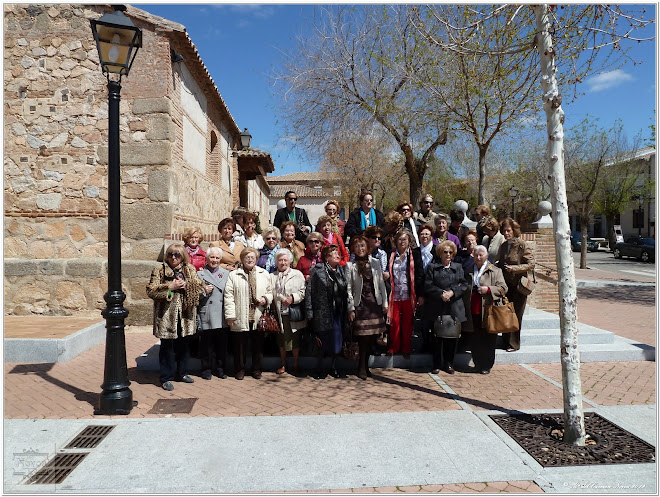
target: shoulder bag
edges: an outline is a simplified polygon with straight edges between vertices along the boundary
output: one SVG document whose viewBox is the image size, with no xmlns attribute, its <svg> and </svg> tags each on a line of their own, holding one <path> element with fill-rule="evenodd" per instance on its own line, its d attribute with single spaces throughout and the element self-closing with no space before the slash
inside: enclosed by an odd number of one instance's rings
<svg viewBox="0 0 660 497">
<path fill-rule="evenodd" d="M 532 273 L 533 281 L 527 275 L 523 275 L 520 280 L 516 287 L 516 291 L 523 295 L 527 296 L 531 294 L 535 287 L 536 282 L 535 273 L 532 269 Z"/>
<path fill-rule="evenodd" d="M 293 304 L 289 306 L 289 317 L 290 321 L 295 322 L 305 321 L 305 310 L 302 304 L 300 303 L 298 304 Z"/>
<path fill-rule="evenodd" d="M 359 347 L 357 342 L 353 341 L 353 323 L 350 326 L 350 333 L 348 339 L 344 341 L 341 352 L 343 357 L 347 360 L 352 361 L 358 360 L 359 356 Z"/>
<path fill-rule="evenodd" d="M 513 303 L 509 301 L 506 297 L 502 297 L 500 305 L 492 304 L 486 307 L 484 319 L 487 332 L 493 334 L 515 332 L 519 330 L 519 324 Z"/>
<path fill-rule="evenodd" d="M 436 337 L 443 338 L 457 338 L 460 336 L 461 328 L 461 324 L 455 318 L 448 314 L 444 315 L 441 315 L 436 318 L 434 325 L 434 333 Z"/>
</svg>

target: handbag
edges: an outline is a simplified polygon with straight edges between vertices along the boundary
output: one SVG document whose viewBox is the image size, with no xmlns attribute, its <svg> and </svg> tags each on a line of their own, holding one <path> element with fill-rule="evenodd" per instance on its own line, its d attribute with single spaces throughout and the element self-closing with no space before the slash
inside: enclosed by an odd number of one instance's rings
<svg viewBox="0 0 660 497">
<path fill-rule="evenodd" d="M 358 360 L 359 356 L 359 347 L 357 342 L 353 341 L 353 335 L 352 331 L 354 326 L 350 325 L 350 335 L 348 339 L 343 342 L 342 349 L 342 355 L 345 359 L 350 361 L 354 361 Z"/>
<path fill-rule="evenodd" d="M 261 331 L 269 333 L 280 333 L 280 328 L 276 318 L 274 317 L 268 309 L 264 309 L 257 323 L 257 331 Z"/>
<path fill-rule="evenodd" d="M 459 338 L 461 330 L 461 326 L 457 319 L 448 314 L 445 315 L 441 315 L 437 317 L 434 323 L 434 333 L 436 337 L 443 338 Z"/>
<path fill-rule="evenodd" d="M 509 301 L 506 297 L 502 297 L 500 305 L 492 304 L 486 307 L 485 322 L 486 331 L 493 334 L 515 332 L 519 330 L 519 324 L 513 303 Z"/>
<path fill-rule="evenodd" d="M 535 273 L 532 269 L 533 282 L 526 274 L 522 276 L 516 287 L 516 291 L 523 295 L 527 296 L 531 294 L 535 287 L 536 282 Z"/>
<path fill-rule="evenodd" d="M 305 321 L 305 311 L 303 305 L 299 303 L 300 304 L 293 304 L 289 306 L 289 315 L 290 321 L 295 322 Z"/>
<path fill-rule="evenodd" d="M 379 334 L 379 335 L 376 339 L 376 344 L 379 346 L 383 347 L 387 347 L 388 341 L 388 337 L 387 332 L 383 332 Z"/>
</svg>

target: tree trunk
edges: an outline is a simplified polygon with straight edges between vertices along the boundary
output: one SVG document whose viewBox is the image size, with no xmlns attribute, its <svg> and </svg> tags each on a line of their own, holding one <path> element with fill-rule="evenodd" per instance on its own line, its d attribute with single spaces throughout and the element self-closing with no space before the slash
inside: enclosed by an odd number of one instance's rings
<svg viewBox="0 0 660 497">
<path fill-rule="evenodd" d="M 584 416 L 583 412 L 577 325 L 577 296 L 573 260 L 570 242 L 570 228 L 564 171 L 563 152 L 563 129 L 564 115 L 557 83 L 552 40 L 550 33 L 551 27 L 548 11 L 548 4 L 532 6 L 536 18 L 537 28 L 536 45 L 540 56 L 544 110 L 546 114 L 548 139 L 547 152 L 549 164 L 549 175 L 551 183 L 551 200 L 553 212 L 553 223 L 556 257 L 558 266 L 561 340 L 561 354 L 564 418 L 564 442 L 581 446 L 585 445 Z"/>
<path fill-rule="evenodd" d="M 486 160 L 487 146 L 480 145 L 479 148 L 479 168 L 478 191 L 478 205 L 485 205 L 485 186 L 486 164 Z"/>
<path fill-rule="evenodd" d="M 423 178 L 428 166 L 424 164 L 416 163 L 411 167 L 406 167 L 408 172 L 410 197 L 409 200 L 415 207 L 421 198 L 423 185 Z"/>
<path fill-rule="evenodd" d="M 587 269 L 587 247 L 588 231 L 589 217 L 581 214 L 581 244 L 580 265 L 580 269 Z"/>
<path fill-rule="evenodd" d="M 610 214 L 606 214 L 606 226 L 607 232 L 608 244 L 610 251 L 614 251 L 614 246 L 616 243 L 616 237 L 613 230 L 614 222 L 614 216 Z"/>
</svg>

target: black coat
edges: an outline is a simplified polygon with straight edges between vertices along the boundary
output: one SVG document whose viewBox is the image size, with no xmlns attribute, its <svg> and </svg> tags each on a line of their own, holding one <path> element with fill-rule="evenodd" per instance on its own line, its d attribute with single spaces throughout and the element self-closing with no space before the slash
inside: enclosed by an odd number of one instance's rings
<svg viewBox="0 0 660 497">
<path fill-rule="evenodd" d="M 460 322 L 464 322 L 467 320 L 463 298 L 464 293 L 470 291 L 461 266 L 459 263 L 451 262 L 448 270 L 445 270 L 441 263 L 431 262 L 427 267 L 424 284 L 425 310 L 425 318 L 429 320 L 433 320 L 440 315 L 449 314 Z M 453 290 L 454 294 L 448 303 L 442 300 L 442 293 L 446 290 Z"/>
<path fill-rule="evenodd" d="M 361 227 L 361 216 L 360 214 L 361 208 L 357 208 L 351 212 L 345 227 L 345 235 L 349 237 L 355 235 L 362 234 L 364 230 Z M 384 220 L 384 214 L 380 211 L 375 209 L 376 225 L 386 231 Z"/>
<path fill-rule="evenodd" d="M 309 227 L 311 233 L 312 228 L 310 223 L 305 209 L 301 208 L 295 207 L 296 231 L 296 239 L 300 241 L 305 245 L 307 234 L 297 227 L 302 224 L 303 225 Z M 273 225 L 279 229 L 281 229 L 281 224 L 289 220 L 289 213 L 286 207 L 277 210 L 274 218 Z"/>
<path fill-rule="evenodd" d="M 307 317 L 313 325 L 313 330 L 317 336 L 327 330 L 332 330 L 335 313 L 333 308 L 334 296 L 333 285 L 326 272 L 325 263 L 317 263 L 310 271 L 310 276 L 307 282 L 305 297 L 305 308 Z M 345 306 L 340 311 L 342 318 L 346 319 L 349 306 L 349 298 L 352 302 L 352 295 L 348 292 L 344 299 Z M 347 282 L 346 266 L 337 266 L 337 276 Z"/>
</svg>

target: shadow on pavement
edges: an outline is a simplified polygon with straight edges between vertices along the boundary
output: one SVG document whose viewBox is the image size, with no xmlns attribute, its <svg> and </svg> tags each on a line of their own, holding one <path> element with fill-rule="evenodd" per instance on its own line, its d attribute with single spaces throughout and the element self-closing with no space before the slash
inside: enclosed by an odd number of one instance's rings
<svg viewBox="0 0 660 497">
<path fill-rule="evenodd" d="M 619 287 L 615 286 L 607 287 L 594 287 L 578 288 L 578 298 L 594 299 L 651 306 L 655 306 L 655 287 L 649 286 L 623 286 Z"/>
</svg>

